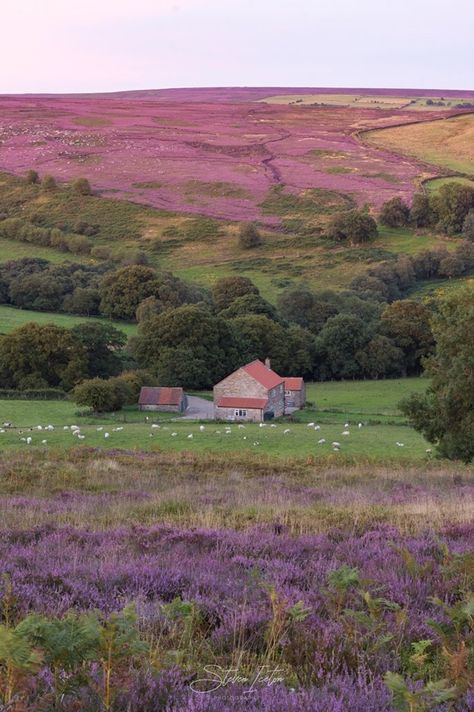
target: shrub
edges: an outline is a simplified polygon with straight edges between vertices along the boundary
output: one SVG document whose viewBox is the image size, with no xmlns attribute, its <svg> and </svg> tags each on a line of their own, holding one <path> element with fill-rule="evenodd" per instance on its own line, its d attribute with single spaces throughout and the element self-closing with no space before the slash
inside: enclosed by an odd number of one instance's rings
<svg viewBox="0 0 474 712">
<path fill-rule="evenodd" d="M 399 197 L 394 197 L 383 204 L 379 217 L 379 221 L 386 226 L 395 228 L 407 225 L 410 215 L 410 210 L 404 201 Z"/>
<path fill-rule="evenodd" d="M 84 196 L 93 194 L 91 188 L 89 181 L 85 178 L 80 178 L 75 179 L 72 183 L 71 187 L 74 192 Z"/>
<path fill-rule="evenodd" d="M 31 169 L 29 170 L 28 170 L 25 177 L 25 181 L 29 184 L 35 184 L 39 183 L 39 176 L 36 170 Z"/>
<path fill-rule="evenodd" d="M 327 236 L 332 239 L 339 241 L 348 241 L 352 246 L 363 243 L 376 238 L 378 234 L 376 221 L 364 210 L 353 209 L 348 211 L 341 212 L 333 217 L 329 224 L 327 232 Z"/>
<path fill-rule="evenodd" d="M 89 240 L 85 236 L 77 235 L 72 237 L 67 241 L 69 251 L 75 254 L 83 254 L 81 255 L 89 254 L 91 250 L 91 246 Z"/>
<path fill-rule="evenodd" d="M 241 248 L 246 249 L 250 249 L 258 246 L 262 244 L 262 239 L 260 234 L 257 228 L 254 224 L 250 223 L 245 223 L 240 226 L 239 233 L 239 244 Z"/>
<path fill-rule="evenodd" d="M 463 237 L 468 240 L 474 241 L 474 209 L 470 209 L 465 218 L 463 224 Z"/>
<path fill-rule="evenodd" d="M 44 176 L 41 182 L 41 186 L 43 190 L 48 191 L 52 191 L 56 189 L 57 185 L 56 181 L 54 177 L 50 175 L 45 175 L 47 176 Z"/>
<path fill-rule="evenodd" d="M 126 381 L 116 378 L 105 379 L 99 378 L 84 380 L 84 381 L 74 388 L 73 395 L 73 400 L 79 405 L 89 407 L 95 412 L 109 412 L 119 410 L 128 402 L 132 399 L 132 390 Z"/>
</svg>

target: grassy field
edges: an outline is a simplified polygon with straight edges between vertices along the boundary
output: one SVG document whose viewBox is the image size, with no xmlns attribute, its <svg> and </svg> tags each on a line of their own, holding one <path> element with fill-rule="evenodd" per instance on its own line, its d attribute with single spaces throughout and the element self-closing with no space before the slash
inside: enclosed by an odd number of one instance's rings
<svg viewBox="0 0 474 712">
<path fill-rule="evenodd" d="M 66 314 L 34 311 L 20 309 L 4 305 L 0 305 L 0 334 L 5 334 L 27 323 L 32 322 L 40 324 L 54 324 L 66 328 L 71 328 L 78 324 L 92 321 L 107 324 L 111 324 L 123 332 L 129 337 L 136 333 L 136 324 L 109 320 L 105 318 L 97 317 L 74 316 Z"/>
<path fill-rule="evenodd" d="M 390 381 L 309 384 L 307 397 L 316 404 L 299 413 L 289 422 L 279 422 L 262 427 L 258 424 L 230 425 L 215 423 L 200 424 L 182 420 L 166 413 L 145 415 L 132 407 L 116 414 L 97 417 L 90 415 L 81 416 L 73 403 L 66 401 L 0 401 L 0 422 L 12 422 L 15 427 L 0 434 L 0 448 L 29 448 L 23 437 L 32 437 L 31 446 L 44 448 L 107 447 L 147 450 L 184 451 L 225 453 L 238 452 L 245 453 L 258 452 L 279 458 L 310 457 L 367 458 L 377 460 L 421 460 L 430 455 L 425 452 L 429 447 L 421 436 L 405 424 L 397 409 L 397 402 L 411 391 L 421 392 L 428 383 L 422 379 L 403 379 Z M 79 438 L 71 432 L 70 425 L 78 425 L 84 438 Z M 340 442 L 340 452 L 334 452 L 332 442 Z M 54 430 L 44 431 L 46 425 L 54 425 Z M 341 435 L 348 429 L 350 435 Z"/>
<path fill-rule="evenodd" d="M 428 191 L 429 193 L 433 193 L 439 190 L 442 186 L 451 184 L 452 183 L 461 183 L 470 187 L 474 189 L 474 181 L 463 177 L 458 177 L 456 176 L 454 177 L 436 178 L 425 182 L 424 186 Z"/>
<path fill-rule="evenodd" d="M 392 150 L 398 153 L 413 156 L 434 164 L 470 175 L 474 175 L 474 114 L 470 114 L 453 118 L 376 130 L 365 133 L 364 138 L 378 147 Z"/>
</svg>

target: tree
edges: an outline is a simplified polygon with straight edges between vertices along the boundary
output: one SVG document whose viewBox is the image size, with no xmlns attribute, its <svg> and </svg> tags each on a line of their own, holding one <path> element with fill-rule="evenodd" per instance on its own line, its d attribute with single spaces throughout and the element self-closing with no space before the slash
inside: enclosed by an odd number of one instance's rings
<svg viewBox="0 0 474 712">
<path fill-rule="evenodd" d="M 440 261 L 439 270 L 439 276 L 444 277 L 450 278 L 459 276 L 463 274 L 466 269 L 466 265 L 463 259 L 459 255 L 453 254 L 449 254 L 444 258 Z"/>
<path fill-rule="evenodd" d="M 73 191 L 78 194 L 84 196 L 91 195 L 92 193 L 91 187 L 89 182 L 86 178 L 80 177 L 74 180 L 71 185 Z"/>
<path fill-rule="evenodd" d="M 316 359 L 320 378 L 324 380 L 332 378 L 339 379 L 355 378 L 361 376 L 361 367 L 357 357 L 358 352 L 363 351 L 372 337 L 372 328 L 359 317 L 347 314 L 339 314 L 327 321 L 316 340 L 316 348 L 317 352 Z"/>
<path fill-rule="evenodd" d="M 454 182 L 442 186 L 437 193 L 434 194 L 431 200 L 431 206 L 437 216 L 438 224 L 438 228 L 449 234 L 460 233 L 463 229 L 463 224 L 470 210 L 474 208 L 474 190 L 470 186 Z"/>
<path fill-rule="evenodd" d="M 101 298 L 100 311 L 105 315 L 111 318 L 133 320 L 139 303 L 148 297 L 153 296 L 158 289 L 156 272 L 151 268 L 145 266 L 133 265 L 108 273 L 103 280 L 100 288 Z"/>
<path fill-rule="evenodd" d="M 404 355 L 404 371 L 410 375 L 420 373 L 422 369 L 422 360 L 432 352 L 434 347 L 434 340 L 430 324 L 431 318 L 431 311 L 420 302 L 409 300 L 399 300 L 386 307 L 381 317 L 383 333 L 390 338 L 393 345 L 401 350 Z"/>
<path fill-rule="evenodd" d="M 231 305 L 219 313 L 222 318 L 231 319 L 252 314 L 257 314 L 264 315 L 275 321 L 279 320 L 275 307 L 258 294 L 252 293 L 239 297 L 233 301 Z"/>
<path fill-rule="evenodd" d="M 357 352 L 356 357 L 358 363 L 361 369 L 361 376 L 372 379 L 401 376 L 404 372 L 405 368 L 403 351 L 394 345 L 392 341 L 387 337 L 381 334 L 376 334 L 368 343 L 365 348 Z"/>
<path fill-rule="evenodd" d="M 209 310 L 197 305 L 185 305 L 174 309 L 170 309 L 141 323 L 138 336 L 133 340 L 132 351 L 140 367 L 149 369 L 164 385 L 192 388 L 208 388 L 233 370 L 237 360 L 237 354 L 234 335 L 232 330 L 224 319 L 213 315 Z"/>
<path fill-rule="evenodd" d="M 217 280 L 212 289 L 212 297 L 218 311 L 225 309 L 231 305 L 233 301 L 239 297 L 249 294 L 259 294 L 259 290 L 249 278 L 238 276 L 233 277 L 225 277 Z"/>
<path fill-rule="evenodd" d="M 88 322 L 76 326 L 70 331 L 82 346 L 85 352 L 87 361 L 87 376 L 92 377 L 108 377 L 117 375 L 121 371 L 122 365 L 120 353 L 127 340 L 125 334 L 111 325 L 98 322 Z"/>
<path fill-rule="evenodd" d="M 353 246 L 367 242 L 376 238 L 378 234 L 377 225 L 374 219 L 364 210 L 353 209 L 336 214 L 332 219 L 329 224 L 327 232 L 327 236 L 331 239 L 343 242 L 348 242 Z"/>
<path fill-rule="evenodd" d="M 108 317 L 132 320 L 135 318 L 137 309 L 140 303 L 150 297 L 155 297 L 159 301 L 158 307 L 160 311 L 180 306 L 185 303 L 195 303 L 209 299 L 207 292 L 203 289 L 186 283 L 168 272 L 158 273 L 150 267 L 139 265 L 130 265 L 106 274 L 100 286 L 101 298 L 101 312 Z"/>
<path fill-rule="evenodd" d="M 410 217 L 410 210 L 406 203 L 399 197 L 395 197 L 383 203 L 379 218 L 380 223 L 386 226 L 394 228 L 402 227 L 407 225 Z"/>
<path fill-rule="evenodd" d="M 272 368 L 277 372 L 285 373 L 291 366 L 291 356 L 287 330 L 281 325 L 262 315 L 251 314 L 246 316 L 241 316 L 232 320 L 232 326 L 236 335 L 239 352 L 239 359 L 242 364 L 258 359 L 264 361 L 266 357 L 270 357 L 272 362 Z"/>
<path fill-rule="evenodd" d="M 239 232 L 239 244 L 241 248 L 245 249 L 249 249 L 254 248 L 262 244 L 262 240 L 261 235 L 254 223 L 245 223 L 240 225 Z"/>
<path fill-rule="evenodd" d="M 417 228 L 427 227 L 431 225 L 433 220 L 433 214 L 430 205 L 429 197 L 423 193 L 416 193 L 413 197 L 410 212 L 410 222 Z"/>
<path fill-rule="evenodd" d="M 463 237 L 467 240 L 474 241 L 474 209 L 470 209 L 465 218 L 463 224 Z"/>
<path fill-rule="evenodd" d="M 425 395 L 414 394 L 401 403 L 401 409 L 408 417 L 413 426 L 426 437 L 428 441 L 435 444 L 440 455 L 452 459 L 461 459 L 467 463 L 474 458 L 474 288 L 470 286 L 458 290 L 442 301 L 432 323 L 432 328 L 436 343 L 435 354 L 426 362 L 426 371 L 432 382 Z"/>
<path fill-rule="evenodd" d="M 41 384 L 53 387 L 58 387 L 69 390 L 86 375 L 86 355 L 82 345 L 69 330 L 51 324 L 41 325 L 34 323 L 28 323 L 6 335 L 0 341 L 0 384 L 6 388 L 16 388 L 25 387 L 25 379 L 33 377 L 36 383 L 41 379 Z"/>
</svg>

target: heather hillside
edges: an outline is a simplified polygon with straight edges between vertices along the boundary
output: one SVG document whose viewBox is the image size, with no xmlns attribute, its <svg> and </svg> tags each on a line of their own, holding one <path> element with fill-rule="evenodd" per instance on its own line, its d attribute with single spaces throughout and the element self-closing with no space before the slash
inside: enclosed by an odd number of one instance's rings
<svg viewBox="0 0 474 712">
<path fill-rule="evenodd" d="M 32 168 L 66 181 L 86 174 L 95 189 L 104 194 L 169 210 L 235 220 L 261 220 L 272 226 L 281 222 L 281 209 L 267 203 L 272 190 L 278 185 L 289 195 L 307 198 L 307 192 L 316 189 L 349 197 L 356 203 L 377 207 L 395 194 L 409 200 L 420 178 L 438 174 L 437 167 L 388 151 L 360 140 L 360 131 L 429 120 L 465 110 L 473 96 L 467 92 L 454 92 L 440 100 L 440 92 L 336 90 L 241 89 L 134 92 L 92 96 L 1 96 L 0 167 L 17 174 Z"/>
</svg>

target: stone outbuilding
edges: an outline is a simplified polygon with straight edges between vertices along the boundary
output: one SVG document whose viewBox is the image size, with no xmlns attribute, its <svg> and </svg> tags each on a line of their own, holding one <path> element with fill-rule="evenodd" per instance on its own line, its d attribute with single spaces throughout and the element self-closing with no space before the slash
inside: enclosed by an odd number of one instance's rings
<svg viewBox="0 0 474 712">
<path fill-rule="evenodd" d="M 284 377 L 285 399 L 285 413 L 295 410 L 304 408 L 306 400 L 305 384 L 303 378 L 297 377 Z"/>
<path fill-rule="evenodd" d="M 262 422 L 265 418 L 278 417 L 284 414 L 285 399 L 284 392 L 284 379 L 273 371 L 268 360 L 266 363 L 256 360 L 238 369 L 214 386 L 214 409 L 216 419 Z"/>
<path fill-rule="evenodd" d="M 139 398 L 139 410 L 146 411 L 185 412 L 187 405 L 187 398 L 181 387 L 142 387 Z"/>
</svg>

